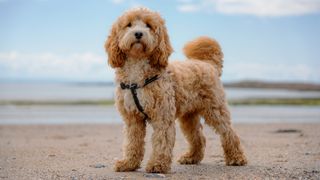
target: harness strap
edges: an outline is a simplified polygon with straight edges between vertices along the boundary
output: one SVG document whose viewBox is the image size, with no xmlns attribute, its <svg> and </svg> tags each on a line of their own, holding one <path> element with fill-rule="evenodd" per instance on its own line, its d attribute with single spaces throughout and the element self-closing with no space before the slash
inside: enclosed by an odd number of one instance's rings
<svg viewBox="0 0 320 180">
<path fill-rule="evenodd" d="M 156 75 L 150 78 L 147 78 L 145 81 L 144 85 L 142 86 L 144 87 L 150 83 L 158 79 L 158 75 Z"/>
<path fill-rule="evenodd" d="M 137 108 L 144 116 L 144 120 L 148 119 L 149 118 L 147 114 L 144 111 L 143 107 L 141 105 L 137 96 L 137 89 L 142 88 L 146 86 L 154 81 L 156 81 L 158 79 L 158 75 L 156 75 L 154 76 L 146 79 L 144 85 L 141 87 L 139 86 L 135 83 L 130 84 L 126 84 L 122 82 L 120 84 L 121 89 L 125 90 L 126 89 L 130 89 L 131 93 L 133 97 L 134 102 Z"/>
</svg>

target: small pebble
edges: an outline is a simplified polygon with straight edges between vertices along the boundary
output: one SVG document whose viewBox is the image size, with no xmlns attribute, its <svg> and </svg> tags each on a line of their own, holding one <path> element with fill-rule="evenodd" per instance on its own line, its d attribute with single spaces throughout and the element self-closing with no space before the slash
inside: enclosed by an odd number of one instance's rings
<svg viewBox="0 0 320 180">
<path fill-rule="evenodd" d="M 143 175 L 144 177 L 149 178 L 163 178 L 167 177 L 163 174 L 159 174 L 147 173 Z"/>
<path fill-rule="evenodd" d="M 97 164 L 95 165 L 90 165 L 90 167 L 97 168 L 105 168 L 106 166 L 102 164 Z"/>
<path fill-rule="evenodd" d="M 311 153 L 310 152 L 306 152 L 305 155 L 310 155 Z"/>
</svg>

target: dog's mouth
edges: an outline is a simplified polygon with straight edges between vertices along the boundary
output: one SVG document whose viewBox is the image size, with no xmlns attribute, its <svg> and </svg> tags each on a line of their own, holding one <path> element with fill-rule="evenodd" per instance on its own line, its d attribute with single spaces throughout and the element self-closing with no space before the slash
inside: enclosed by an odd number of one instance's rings
<svg viewBox="0 0 320 180">
<path fill-rule="evenodd" d="M 143 58 L 147 56 L 148 49 L 147 44 L 140 40 L 136 40 L 130 44 L 130 49 L 128 49 L 128 55 L 129 55 L 134 58 Z"/>
<path fill-rule="evenodd" d="M 131 44 L 131 50 L 142 52 L 145 52 L 146 47 L 144 43 L 139 40 L 136 41 Z"/>
</svg>

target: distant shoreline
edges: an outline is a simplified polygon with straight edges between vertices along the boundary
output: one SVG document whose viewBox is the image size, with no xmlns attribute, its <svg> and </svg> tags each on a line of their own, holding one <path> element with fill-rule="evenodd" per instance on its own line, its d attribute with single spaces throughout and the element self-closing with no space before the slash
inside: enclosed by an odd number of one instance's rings
<svg viewBox="0 0 320 180">
<path fill-rule="evenodd" d="M 108 106 L 114 104 L 114 91 L 115 85 L 111 82 L 107 83 L 99 82 L 77 82 L 59 83 L 55 82 L 31 83 L 24 82 L 24 83 L 13 82 L 1 83 L 0 81 L 0 105 L 5 106 L 35 106 L 39 105 L 48 106 L 63 106 L 67 105 L 80 106 L 86 105 L 101 106 Z M 294 83 L 272 83 L 257 81 L 242 81 L 244 82 L 225 83 L 225 90 L 229 105 L 279 105 L 320 106 L 320 84 Z"/>
<path fill-rule="evenodd" d="M 269 81 L 249 80 L 242 80 L 244 81 L 224 82 L 223 81 L 224 87 L 231 88 L 247 88 L 268 89 L 287 89 L 291 90 L 308 91 L 320 91 L 320 83 L 308 82 L 273 82 Z M 110 81 L 103 82 L 101 81 L 94 82 L 68 81 L 24 81 L 20 80 L 12 81 L 8 81 L 0 80 L 0 84 L 3 83 L 15 83 L 36 84 L 61 84 L 81 86 L 115 86 L 114 82 Z"/>
<path fill-rule="evenodd" d="M 228 103 L 230 105 L 237 105 L 235 106 L 242 105 L 283 105 L 306 106 L 320 106 L 320 97 L 315 97 L 313 98 L 251 98 L 245 99 L 229 100 Z M 45 106 L 67 106 L 71 105 L 78 106 L 86 105 L 109 106 L 114 104 L 114 100 L 73 100 L 63 101 L 45 100 L 41 100 L 37 101 L 33 100 L 0 100 L 0 105 L 26 106 L 40 106 L 38 105 Z"/>
<path fill-rule="evenodd" d="M 310 91 L 320 91 L 320 84 L 312 83 L 292 82 L 276 82 L 256 81 L 251 81 L 247 80 L 249 81 L 242 81 L 236 82 L 224 83 L 225 88 L 226 87 L 239 88 L 250 88 L 269 89 L 287 89 L 291 90 Z"/>
</svg>

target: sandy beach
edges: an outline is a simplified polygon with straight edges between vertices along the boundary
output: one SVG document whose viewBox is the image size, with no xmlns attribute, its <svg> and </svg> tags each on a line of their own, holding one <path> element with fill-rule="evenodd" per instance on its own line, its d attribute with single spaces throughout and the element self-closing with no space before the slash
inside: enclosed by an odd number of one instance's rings
<svg viewBox="0 0 320 180">
<path fill-rule="evenodd" d="M 219 138 L 212 130 L 205 126 L 204 131 L 207 141 L 205 157 L 200 165 L 178 165 L 175 160 L 187 149 L 187 145 L 178 127 L 174 155 L 174 160 L 171 173 L 163 175 L 155 175 L 146 173 L 144 169 L 151 151 L 150 136 L 153 130 L 148 128 L 146 152 L 142 167 L 139 171 L 121 173 L 112 171 L 114 161 L 122 157 L 122 124 L 68 125 L 0 125 L 0 179 L 145 179 L 155 178 L 178 179 L 262 179 L 268 178 L 303 179 L 320 179 L 320 123 L 301 124 L 297 123 L 277 124 L 241 124 L 233 125 L 239 134 L 249 160 L 249 165 L 242 167 L 231 167 L 225 166 Z"/>
<path fill-rule="evenodd" d="M 212 130 L 205 126 L 204 131 L 207 141 L 205 159 L 198 165 L 179 165 L 176 161 L 182 153 L 187 150 L 187 144 L 178 127 L 174 152 L 174 160 L 171 173 L 163 175 L 151 174 L 146 173 L 144 168 L 149 158 L 151 150 L 151 140 L 152 129 L 148 127 L 146 142 L 146 153 L 141 168 L 134 172 L 117 173 L 113 171 L 113 163 L 122 157 L 122 149 L 123 137 L 121 119 L 114 106 L 100 104 L 100 100 L 107 101 L 112 97 L 114 87 L 90 85 L 83 86 L 68 84 L 7 84 L 0 84 L 0 179 L 18 180 L 23 179 L 70 179 L 75 180 L 90 179 L 148 179 L 155 178 L 184 180 L 185 179 L 301 179 L 320 179 L 320 106 L 300 105 L 231 105 L 230 109 L 235 129 L 239 134 L 250 164 L 243 167 L 231 167 L 225 166 L 222 149 L 219 138 Z M 319 99 L 319 91 L 305 91 L 261 89 L 244 89 L 232 88 L 226 90 L 228 97 L 232 100 L 263 98 L 271 99 L 278 98 L 308 98 Z"/>
</svg>

